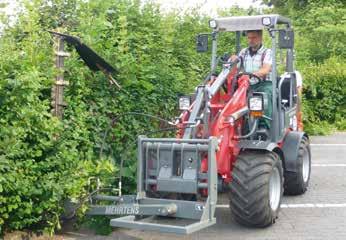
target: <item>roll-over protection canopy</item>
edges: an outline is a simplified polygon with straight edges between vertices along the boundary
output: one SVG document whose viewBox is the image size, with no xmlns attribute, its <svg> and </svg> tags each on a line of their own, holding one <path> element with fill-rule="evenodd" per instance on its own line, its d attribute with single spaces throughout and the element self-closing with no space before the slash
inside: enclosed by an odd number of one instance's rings
<svg viewBox="0 0 346 240">
<path fill-rule="evenodd" d="M 272 27 L 278 24 L 285 24 L 289 27 L 291 26 L 291 22 L 288 18 L 275 14 L 271 14 L 273 15 L 268 15 L 246 16 L 228 17 L 212 19 L 211 21 L 215 21 L 216 25 L 215 30 L 220 31 L 238 31 L 255 30 L 259 30 L 263 29 L 269 26 L 263 24 L 263 19 L 266 18 L 264 22 L 268 22 L 270 18 L 270 26 Z"/>
</svg>

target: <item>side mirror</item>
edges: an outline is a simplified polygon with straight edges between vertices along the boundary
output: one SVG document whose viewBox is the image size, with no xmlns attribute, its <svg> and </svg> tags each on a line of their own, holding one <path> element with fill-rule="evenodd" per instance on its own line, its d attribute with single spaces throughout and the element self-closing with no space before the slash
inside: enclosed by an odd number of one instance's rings
<svg viewBox="0 0 346 240">
<path fill-rule="evenodd" d="M 293 30 L 289 30 L 281 29 L 279 31 L 279 48 L 286 49 L 293 49 L 294 45 L 294 34 Z"/>
<path fill-rule="evenodd" d="M 206 34 L 199 34 L 198 36 L 197 34 L 196 48 L 197 52 L 207 52 L 208 50 L 208 35 Z"/>
</svg>

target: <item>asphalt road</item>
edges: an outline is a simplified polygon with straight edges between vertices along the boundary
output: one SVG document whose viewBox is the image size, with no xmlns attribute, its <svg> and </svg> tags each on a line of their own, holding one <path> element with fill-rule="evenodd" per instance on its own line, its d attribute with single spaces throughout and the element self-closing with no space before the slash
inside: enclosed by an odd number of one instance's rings
<svg viewBox="0 0 346 240">
<path fill-rule="evenodd" d="M 228 201 L 225 196 L 220 196 L 216 212 L 217 224 L 211 227 L 190 235 L 184 236 L 178 236 L 174 234 L 165 234 L 154 232 L 135 230 L 118 229 L 108 236 L 98 236 L 87 230 L 81 230 L 77 232 L 71 231 L 62 234 L 63 239 L 73 240 L 86 239 L 126 239 L 130 240 L 147 239 L 153 240 L 166 239 L 215 239 L 219 240 L 226 239 L 239 239 L 243 240 L 270 239 L 280 240 L 293 239 L 297 240 L 302 239 L 338 239 L 342 240 L 346 239 L 346 133 L 338 133 L 331 136 L 321 137 L 311 137 L 312 161 L 312 170 L 310 184 L 308 191 L 303 195 L 294 197 L 284 196 L 280 213 L 278 220 L 273 226 L 263 229 L 254 229 L 243 227 L 233 221 L 229 209 L 226 205 Z"/>
</svg>

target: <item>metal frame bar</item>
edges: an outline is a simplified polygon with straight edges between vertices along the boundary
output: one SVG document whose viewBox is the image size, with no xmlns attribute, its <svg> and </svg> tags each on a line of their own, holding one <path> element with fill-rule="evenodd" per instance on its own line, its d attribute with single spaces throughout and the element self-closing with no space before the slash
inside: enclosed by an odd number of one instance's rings
<svg viewBox="0 0 346 240">
<path fill-rule="evenodd" d="M 197 94 L 196 99 L 189 117 L 188 123 L 191 124 L 191 123 L 194 125 L 186 126 L 184 134 L 183 139 L 189 139 L 193 138 L 192 133 L 193 128 L 197 125 L 197 121 L 196 120 L 197 116 L 201 109 L 203 103 L 204 97 L 204 87 L 198 87 L 197 90 Z"/>
<path fill-rule="evenodd" d="M 270 18 L 271 22 L 271 27 L 274 27 L 279 24 L 284 24 L 288 27 L 291 27 L 291 20 L 285 17 L 275 14 L 272 14 L 268 15 L 246 16 L 225 17 L 213 19 L 216 23 L 216 27 L 214 29 L 218 31 L 232 32 L 236 31 L 257 30 L 264 29 L 267 27 L 263 25 L 262 20 L 264 18 Z"/>
<path fill-rule="evenodd" d="M 272 103 L 273 109 L 271 118 L 272 118 L 271 138 L 272 142 L 276 142 L 280 138 L 279 135 L 280 134 L 278 121 L 279 119 L 278 115 L 279 116 L 281 112 L 281 108 L 278 107 L 277 102 L 277 77 L 276 50 L 276 31 L 273 29 L 269 29 L 269 31 L 272 41 L 272 46 L 271 50 L 272 58 L 272 68 L 271 72 L 272 90 Z"/>
<path fill-rule="evenodd" d="M 143 136 L 139 136 L 138 139 L 138 143 L 137 156 L 138 154 L 137 163 L 137 199 L 139 199 L 145 197 L 145 192 L 143 188 L 143 180 L 144 178 L 143 173 L 143 169 L 142 158 L 143 160 L 142 153 L 142 143 L 144 138 Z"/>
<path fill-rule="evenodd" d="M 135 216 L 126 216 L 121 218 L 113 219 L 111 221 L 111 226 L 136 229 L 143 230 L 147 230 L 163 232 L 167 233 L 184 234 L 189 234 L 200 230 L 213 225 L 216 223 L 216 218 L 212 221 L 202 221 L 193 223 L 186 226 L 175 226 L 171 225 L 161 224 L 146 222 L 144 223 L 139 221 L 135 221 Z"/>
<path fill-rule="evenodd" d="M 236 31 L 236 54 L 238 55 L 241 50 L 241 43 L 240 45 L 241 38 L 240 40 L 241 36 L 241 31 Z"/>
<path fill-rule="evenodd" d="M 218 33 L 217 31 L 213 31 L 211 37 L 212 35 L 212 47 L 211 64 L 211 71 L 212 75 L 214 73 L 217 66 L 216 67 L 217 63 L 217 43 Z"/>
<path fill-rule="evenodd" d="M 217 92 L 221 87 L 227 78 L 228 74 L 229 75 L 231 67 L 231 65 L 227 67 L 224 67 L 222 71 L 217 78 L 213 83 L 211 86 L 206 87 L 208 94 L 209 98 L 210 98 L 216 94 Z"/>
</svg>

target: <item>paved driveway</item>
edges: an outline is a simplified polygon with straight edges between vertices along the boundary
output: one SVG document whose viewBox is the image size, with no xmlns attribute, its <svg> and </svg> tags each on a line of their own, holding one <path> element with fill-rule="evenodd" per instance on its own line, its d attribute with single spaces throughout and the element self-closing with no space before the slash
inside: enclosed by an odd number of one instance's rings
<svg viewBox="0 0 346 240">
<path fill-rule="evenodd" d="M 304 195 L 293 197 L 284 196 L 279 218 L 273 226 L 263 229 L 250 229 L 239 225 L 233 221 L 229 210 L 226 196 L 220 196 L 216 212 L 217 224 L 201 231 L 187 236 L 179 236 L 172 234 L 165 234 L 154 232 L 148 232 L 136 230 L 116 230 L 109 236 L 95 236 L 90 231 L 68 232 L 63 234 L 63 239 L 131 239 L 135 240 L 140 239 L 149 239 L 153 240 L 170 239 L 213 239 L 217 240 L 228 239 L 254 240 L 257 239 L 296 239 L 334 239 L 346 240 L 346 133 L 339 133 L 332 136 L 324 137 L 312 137 L 312 174 L 309 189 Z"/>
</svg>

